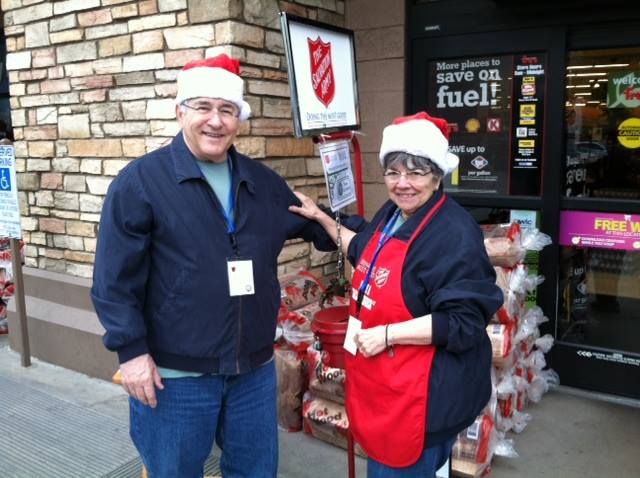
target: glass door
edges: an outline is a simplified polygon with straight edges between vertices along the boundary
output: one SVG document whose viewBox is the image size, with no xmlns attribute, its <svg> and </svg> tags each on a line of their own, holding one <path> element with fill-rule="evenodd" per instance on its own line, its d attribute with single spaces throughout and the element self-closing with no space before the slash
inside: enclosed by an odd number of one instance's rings
<svg viewBox="0 0 640 478">
<path fill-rule="evenodd" d="M 411 39 L 409 43 L 409 80 L 407 114 L 423 109 L 434 115 L 446 118 L 452 130 L 452 144 L 461 161 L 458 171 L 448 179 L 445 188 L 449 195 L 471 212 L 479 223 L 520 221 L 537 227 L 556 241 L 561 188 L 558 174 L 561 167 L 563 115 L 564 93 L 562 86 L 565 68 L 565 31 L 561 28 L 540 28 L 419 38 Z M 551 321 L 542 327 L 542 333 L 553 332 L 555 327 L 558 250 L 557 243 L 526 259 L 530 271 L 546 276 L 545 280 L 530 299 L 538 304 Z"/>
<path fill-rule="evenodd" d="M 553 239 L 553 245 L 542 250 L 537 260 L 538 273 L 545 277 L 534 298 L 551 321 L 541 327 L 541 333 L 551 333 L 556 341 L 546 361 L 560 374 L 561 384 L 640 399 L 640 146 L 640 49 L 632 44 L 627 30 L 583 28 L 580 32 L 566 26 L 414 38 L 409 41 L 408 95 L 407 114 L 423 109 L 449 120 L 462 162 L 459 172 L 445 185 L 451 197 L 470 210 L 477 220 L 509 220 L 523 215 Z"/>
<path fill-rule="evenodd" d="M 568 52 L 565 94 L 565 156 L 559 241 L 561 248 L 557 334 L 563 376 L 572 384 L 586 388 L 640 398 L 640 253 L 640 89 L 640 47 L 573 50 Z"/>
</svg>

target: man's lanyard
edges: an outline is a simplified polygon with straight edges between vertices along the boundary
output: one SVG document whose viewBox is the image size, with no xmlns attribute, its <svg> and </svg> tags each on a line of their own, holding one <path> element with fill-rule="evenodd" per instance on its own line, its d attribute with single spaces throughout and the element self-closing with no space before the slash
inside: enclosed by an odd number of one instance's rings
<svg viewBox="0 0 640 478">
<path fill-rule="evenodd" d="M 229 190 L 228 209 L 223 210 L 226 219 L 227 225 L 227 233 L 237 256 L 238 254 L 237 242 L 235 235 L 234 212 L 234 191 L 233 174 L 231 162 L 231 158 L 228 157 L 227 160 L 229 175 L 230 186 Z"/>
<path fill-rule="evenodd" d="M 356 313 L 359 315 L 365 293 L 371 278 L 372 272 L 379 255 L 382 249 L 391 238 L 392 236 L 391 231 L 401 212 L 399 208 L 396 208 L 396 210 L 391 218 L 382 231 L 378 240 L 378 244 L 374 253 L 366 275 L 358 291 L 356 307 Z"/>
</svg>

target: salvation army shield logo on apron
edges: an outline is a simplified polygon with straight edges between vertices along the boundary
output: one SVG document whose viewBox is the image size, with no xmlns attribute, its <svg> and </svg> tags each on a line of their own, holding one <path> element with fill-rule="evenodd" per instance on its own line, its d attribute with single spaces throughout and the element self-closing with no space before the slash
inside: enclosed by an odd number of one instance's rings
<svg viewBox="0 0 640 478">
<path fill-rule="evenodd" d="M 331 51 L 331 42 L 326 43 L 321 40 L 320 36 L 314 41 L 307 37 L 309 50 L 312 86 L 314 92 L 319 101 L 327 108 L 335 96 L 335 80 L 332 66 Z"/>
<path fill-rule="evenodd" d="M 376 271 L 374 281 L 377 287 L 379 288 L 383 287 L 386 283 L 390 273 L 390 270 L 386 268 L 379 267 Z"/>
</svg>

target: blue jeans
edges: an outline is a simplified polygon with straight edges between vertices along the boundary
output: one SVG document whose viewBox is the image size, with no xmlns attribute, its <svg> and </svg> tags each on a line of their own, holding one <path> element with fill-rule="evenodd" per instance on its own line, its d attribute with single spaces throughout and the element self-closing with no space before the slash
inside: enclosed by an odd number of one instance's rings
<svg viewBox="0 0 640 478">
<path fill-rule="evenodd" d="M 367 468 L 367 478 L 433 478 L 437 470 L 441 468 L 449 457 L 456 438 L 455 436 L 449 440 L 441 444 L 425 449 L 417 462 L 413 465 L 407 467 L 397 468 L 393 468 L 380 463 L 368 457 Z"/>
<path fill-rule="evenodd" d="M 276 478 L 278 456 L 275 364 L 273 360 L 253 371 L 240 375 L 207 375 L 163 380 L 164 390 L 157 390 L 158 406 L 153 409 L 130 397 L 130 435 L 141 456 L 150 478 L 202 478 L 204 464 L 212 449 L 214 439 L 222 450 L 221 471 L 224 478 Z"/>
</svg>

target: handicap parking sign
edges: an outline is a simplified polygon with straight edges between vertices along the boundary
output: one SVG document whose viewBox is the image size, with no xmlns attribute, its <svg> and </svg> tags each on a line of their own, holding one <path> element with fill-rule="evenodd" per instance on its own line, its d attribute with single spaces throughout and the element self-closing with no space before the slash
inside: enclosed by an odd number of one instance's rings
<svg viewBox="0 0 640 478">
<path fill-rule="evenodd" d="M 0 167 L 0 190 L 3 191 L 11 191 L 11 179 L 10 168 L 8 168 Z"/>
<path fill-rule="evenodd" d="M 20 239 L 22 236 L 20 218 L 20 211 L 17 187 L 15 165 L 15 151 L 13 146 L 9 145 L 0 145 L 0 237 L 7 237 L 16 239 Z"/>
</svg>

